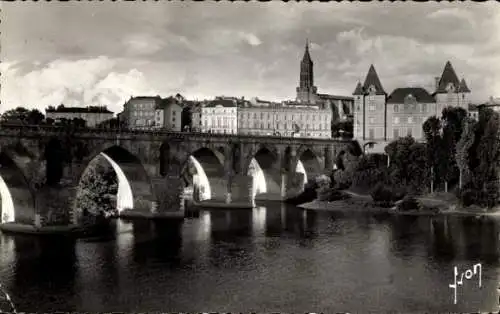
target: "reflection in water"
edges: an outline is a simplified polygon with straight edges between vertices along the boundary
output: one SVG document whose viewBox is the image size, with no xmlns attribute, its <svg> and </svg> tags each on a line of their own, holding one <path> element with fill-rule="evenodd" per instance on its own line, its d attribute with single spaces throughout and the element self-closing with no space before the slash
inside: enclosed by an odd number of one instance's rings
<svg viewBox="0 0 500 314">
<path fill-rule="evenodd" d="M 491 311 L 497 307 L 496 290 L 499 278 L 498 221 L 442 217 L 389 217 L 376 219 L 361 215 L 345 215 L 302 210 L 285 204 L 269 203 L 252 211 L 236 210 L 202 211 L 199 217 L 179 223 L 142 220 L 127 222 L 120 220 L 114 226 L 116 234 L 115 238 L 91 239 L 74 241 L 62 238 L 0 237 L 0 280 L 12 295 L 20 311 L 32 312 L 73 311 L 104 312 L 179 312 L 217 311 L 284 312 L 314 311 L 329 312 L 456 312 Z M 453 266 L 465 269 L 476 263 L 483 264 L 482 289 L 468 283 L 459 289 L 458 305 L 453 305 L 453 294 L 448 285 L 453 282 Z"/>
<path fill-rule="evenodd" d="M 257 207 L 253 208 L 252 212 L 253 226 L 253 235 L 257 237 L 263 236 L 265 234 L 266 218 L 266 208 L 262 206 Z"/>
</svg>

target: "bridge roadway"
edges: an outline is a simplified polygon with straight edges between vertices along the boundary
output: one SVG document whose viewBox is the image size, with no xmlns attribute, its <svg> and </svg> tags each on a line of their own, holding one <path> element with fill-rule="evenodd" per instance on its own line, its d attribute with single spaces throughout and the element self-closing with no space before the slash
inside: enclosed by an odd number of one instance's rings
<svg viewBox="0 0 500 314">
<path fill-rule="evenodd" d="M 76 223 L 78 214 L 75 201 L 81 176 L 92 160 L 104 153 L 122 169 L 130 185 L 134 202 L 125 211 L 157 216 L 175 212 L 183 212 L 183 203 L 180 196 L 186 184 L 193 184 L 188 178 L 200 174 L 190 163 L 190 155 L 197 159 L 207 174 L 212 192 L 211 197 L 213 201 L 253 203 L 256 189 L 253 168 L 257 164 L 264 174 L 264 179 L 268 188 L 264 196 L 270 199 L 284 199 L 298 194 L 303 188 L 304 174 L 296 172 L 299 161 L 303 165 L 308 179 L 332 171 L 336 156 L 345 156 L 355 161 L 362 152 L 358 142 L 349 140 L 291 137 L 217 134 L 186 132 L 172 132 L 161 130 L 145 130 L 61 127 L 53 126 L 19 126 L 1 124 L 0 129 L 0 174 L 9 189 L 15 210 L 15 220 L 30 223 L 57 225 Z"/>
</svg>

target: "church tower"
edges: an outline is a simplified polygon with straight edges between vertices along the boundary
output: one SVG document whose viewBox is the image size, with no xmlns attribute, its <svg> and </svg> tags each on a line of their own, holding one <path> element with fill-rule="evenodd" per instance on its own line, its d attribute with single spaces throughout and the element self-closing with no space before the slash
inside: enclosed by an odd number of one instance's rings
<svg viewBox="0 0 500 314">
<path fill-rule="evenodd" d="M 299 85 L 296 89 L 297 95 L 296 100 L 299 102 L 309 103 L 312 104 L 316 103 L 317 93 L 317 88 L 314 84 L 313 63 L 309 53 L 309 45 L 307 40 L 306 43 L 304 55 L 300 65 L 300 78 Z"/>
</svg>

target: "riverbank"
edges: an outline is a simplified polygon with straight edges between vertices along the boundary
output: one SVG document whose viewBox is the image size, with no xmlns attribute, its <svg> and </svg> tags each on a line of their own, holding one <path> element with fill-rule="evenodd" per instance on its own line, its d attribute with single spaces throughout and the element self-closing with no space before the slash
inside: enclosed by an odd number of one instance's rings
<svg viewBox="0 0 500 314">
<path fill-rule="evenodd" d="M 387 214 L 403 216 L 452 216 L 491 217 L 500 218 L 500 206 L 490 209 L 481 208 L 477 206 L 467 207 L 460 206 L 456 200 L 448 196 L 436 195 L 424 196 L 416 198 L 425 210 L 412 210 L 400 211 L 396 209 L 396 206 L 389 208 L 378 206 L 374 203 L 370 195 L 348 190 L 343 192 L 351 197 L 345 200 L 329 201 L 320 201 L 316 200 L 298 205 L 299 208 L 310 210 L 321 211 L 358 213 L 381 214 Z"/>
<path fill-rule="evenodd" d="M 11 233 L 31 235 L 76 235 L 80 234 L 84 231 L 81 227 L 73 225 L 65 226 L 45 226 L 39 227 L 29 224 L 20 223 L 12 222 L 0 224 L 0 231 L 7 234 Z"/>
</svg>

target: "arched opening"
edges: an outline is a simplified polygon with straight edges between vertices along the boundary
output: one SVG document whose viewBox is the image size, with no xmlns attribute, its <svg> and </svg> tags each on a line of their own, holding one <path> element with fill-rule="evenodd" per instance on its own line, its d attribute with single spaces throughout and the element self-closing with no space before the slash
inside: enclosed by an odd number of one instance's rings
<svg viewBox="0 0 500 314">
<path fill-rule="evenodd" d="M 0 155 L 0 223 L 7 223 L 14 222 L 32 224 L 34 220 L 35 204 L 33 194 L 23 173 L 11 158 L 3 151 Z"/>
<path fill-rule="evenodd" d="M 263 147 L 254 155 L 249 164 L 247 175 L 252 176 L 253 177 L 252 184 L 252 196 L 253 200 L 281 200 L 281 169 L 276 164 L 278 160 L 277 156 L 267 148 Z"/>
<path fill-rule="evenodd" d="M 304 174 L 304 185 L 313 181 L 317 177 L 322 174 L 321 166 L 320 162 L 318 158 L 310 149 L 306 149 L 299 157 L 296 168 L 296 172 Z"/>
<path fill-rule="evenodd" d="M 88 213 L 95 214 L 114 215 L 118 215 L 125 210 L 132 210 L 140 212 L 150 212 L 153 204 L 156 200 L 153 193 L 149 176 L 138 158 L 123 148 L 118 146 L 113 146 L 103 151 L 91 160 L 81 176 L 75 206 L 75 220 Z"/>
<path fill-rule="evenodd" d="M 218 150 L 212 150 L 208 148 L 200 148 L 190 155 L 183 168 L 183 175 L 186 181 L 188 190 L 192 191 L 192 196 L 195 201 L 203 201 L 210 200 L 225 201 L 227 192 L 227 184 L 224 169 L 224 158 L 223 153 Z"/>
<path fill-rule="evenodd" d="M 51 186 L 57 185 L 60 181 L 63 175 L 63 171 L 65 158 L 65 152 L 62 145 L 61 141 L 56 138 L 51 138 L 46 145 L 44 155 L 46 162 L 46 185 Z"/>
</svg>

